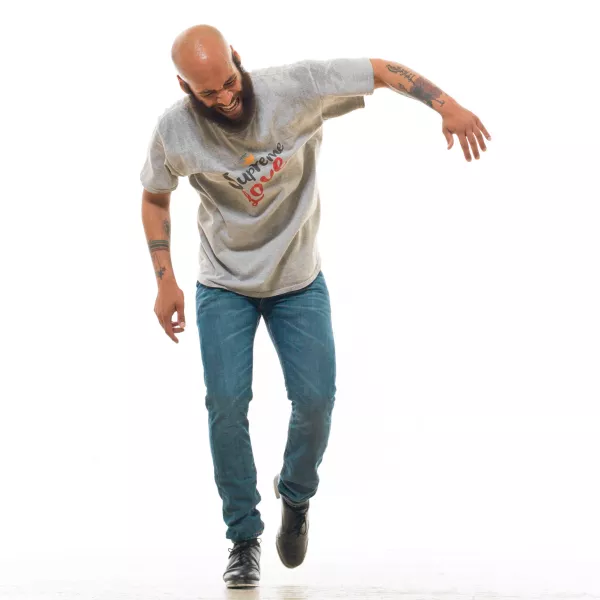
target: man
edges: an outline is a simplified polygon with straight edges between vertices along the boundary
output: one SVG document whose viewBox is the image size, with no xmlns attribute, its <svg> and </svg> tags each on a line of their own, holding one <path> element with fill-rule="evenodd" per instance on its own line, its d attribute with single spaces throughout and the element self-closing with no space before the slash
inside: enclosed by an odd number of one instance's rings
<svg viewBox="0 0 600 600">
<path fill-rule="evenodd" d="M 265 528 L 257 507 L 261 499 L 256 486 L 256 471 L 249 435 L 247 413 L 252 394 L 253 341 L 261 316 L 277 349 L 292 410 L 282 470 L 275 480 L 275 492 L 282 504 L 282 521 L 275 543 L 283 564 L 292 569 L 302 563 L 307 552 L 309 500 L 315 495 L 319 481 L 317 472 L 327 446 L 335 394 L 335 354 L 329 298 L 316 241 L 320 214 L 320 201 L 315 174 L 324 121 L 364 107 L 364 96 L 383 86 L 421 101 L 440 114 L 448 148 L 453 147 L 453 134 L 457 134 L 467 161 L 486 148 L 483 136 L 491 138 L 479 119 L 422 76 L 397 63 L 378 59 L 311 60 L 246 73 L 239 56 L 216 29 L 203 25 L 185 30 L 175 41 L 171 52 L 179 84 L 186 96 L 164 112 L 154 130 L 140 178 L 143 186 L 142 219 L 158 283 L 155 312 L 167 335 L 176 343 L 185 326 L 183 293 L 177 285 L 170 258 L 170 194 L 177 186 L 179 177 L 187 177 L 200 196 L 198 223 L 200 238 L 198 281 L 196 285 L 196 315 L 204 372 L 211 450 L 216 485 L 221 498 L 227 538 L 234 542 L 223 579 L 229 587 L 257 586 L 260 578 L 260 536 Z"/>
</svg>

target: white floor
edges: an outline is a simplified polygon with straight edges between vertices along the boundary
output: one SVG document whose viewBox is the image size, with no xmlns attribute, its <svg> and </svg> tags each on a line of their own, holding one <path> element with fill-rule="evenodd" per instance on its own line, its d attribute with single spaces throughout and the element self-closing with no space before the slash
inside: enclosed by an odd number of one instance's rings
<svg viewBox="0 0 600 600">
<path fill-rule="evenodd" d="M 127 569 L 114 569 L 118 562 L 105 558 L 92 562 L 85 558 L 78 560 L 31 562 L 0 560 L 0 600 L 6 600 L 334 600 L 342 599 L 455 600 L 600 600 L 600 570 L 596 562 L 516 560 L 491 561 L 487 559 L 444 556 L 414 559 L 400 553 L 388 557 L 388 564 L 370 560 L 366 554 L 361 561 L 344 558 L 311 557 L 300 569 L 289 571 L 280 565 L 271 547 L 266 547 L 263 553 L 261 587 L 253 590 L 227 590 L 221 579 L 225 564 L 222 556 L 203 558 L 191 554 L 182 557 L 148 558 L 133 557 Z"/>
<path fill-rule="evenodd" d="M 156 586 L 107 584 L 66 583 L 49 585 L 12 586 L 0 589 L 0 599 L 5 600 L 216 600 L 336 600 L 341 599 L 356 600 L 360 599 L 371 600 L 511 600 L 599 600 L 600 596 L 587 594 L 562 592 L 556 593 L 549 591 L 545 592 L 518 594 L 510 593 L 504 594 L 491 591 L 481 591 L 475 593 L 452 589 L 429 590 L 404 589 L 399 585 L 396 589 L 371 585 L 330 586 L 294 585 L 270 585 L 266 583 L 259 588 L 247 590 L 230 590 L 217 585 L 184 585 L 175 582 Z"/>
<path fill-rule="evenodd" d="M 600 596 L 578 595 L 557 595 L 545 594 L 520 596 L 514 595 L 500 595 L 485 592 L 476 595 L 442 590 L 438 592 L 393 590 L 376 587 L 368 587 L 354 586 L 346 588 L 336 588 L 301 586 L 264 586 L 257 590 L 207 590 L 184 594 L 173 588 L 121 589 L 90 588 L 54 590 L 47 589 L 7 590 L 0 597 L 12 600 L 166 600 L 224 600 L 228 599 L 251 600 L 332 600 L 344 599 L 355 600 L 361 599 L 370 600 L 473 600 L 477 599 L 494 600 L 569 600 L 573 599 L 596 600 Z"/>
</svg>

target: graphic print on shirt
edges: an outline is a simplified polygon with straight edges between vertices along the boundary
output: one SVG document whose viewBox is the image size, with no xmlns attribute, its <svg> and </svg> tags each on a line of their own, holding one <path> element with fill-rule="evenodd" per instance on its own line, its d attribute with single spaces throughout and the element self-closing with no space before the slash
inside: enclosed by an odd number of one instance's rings
<svg viewBox="0 0 600 600">
<path fill-rule="evenodd" d="M 282 144 L 278 143 L 275 149 L 267 155 L 256 160 L 252 153 L 246 153 L 241 158 L 241 162 L 250 166 L 241 175 L 235 178 L 231 177 L 229 172 L 224 173 L 223 176 L 233 188 L 241 191 L 249 202 L 255 207 L 264 197 L 264 184 L 268 184 L 272 180 L 276 174 L 282 170 L 286 163 L 279 155 L 283 152 L 284 148 Z M 247 184 L 249 187 L 248 191 L 244 188 Z"/>
</svg>

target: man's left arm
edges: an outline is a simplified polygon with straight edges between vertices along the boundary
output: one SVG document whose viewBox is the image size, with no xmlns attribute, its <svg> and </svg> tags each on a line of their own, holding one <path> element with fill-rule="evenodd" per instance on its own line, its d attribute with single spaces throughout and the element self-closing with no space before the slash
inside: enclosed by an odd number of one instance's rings
<svg viewBox="0 0 600 600">
<path fill-rule="evenodd" d="M 491 137 L 478 117 L 458 104 L 454 99 L 449 96 L 427 79 L 401 64 L 380 59 L 370 59 L 374 73 L 375 88 L 388 87 L 396 92 L 420 101 L 437 111 L 442 117 L 442 131 L 448 143 L 448 149 L 452 148 L 454 142 L 453 134 L 457 135 L 467 161 L 471 161 L 469 144 L 476 160 L 480 158 L 477 140 L 483 152 L 487 150 L 482 134 L 490 141 Z"/>
</svg>

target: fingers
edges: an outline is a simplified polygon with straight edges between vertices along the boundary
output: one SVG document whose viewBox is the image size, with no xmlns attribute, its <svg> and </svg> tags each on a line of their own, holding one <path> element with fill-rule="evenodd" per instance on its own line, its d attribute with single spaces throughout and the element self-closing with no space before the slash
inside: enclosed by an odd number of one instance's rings
<svg viewBox="0 0 600 600">
<path fill-rule="evenodd" d="M 171 315 L 164 321 L 169 324 L 165 329 L 166 332 L 177 344 L 179 341 L 174 334 L 178 334 L 184 332 L 185 328 L 184 304 L 183 300 L 176 302 L 175 309 L 177 313 L 177 321 L 171 321 Z"/>
<path fill-rule="evenodd" d="M 182 328 L 178 322 L 171 322 L 171 315 L 161 313 L 155 311 L 155 313 L 161 326 L 165 332 L 174 342 L 178 343 L 179 341 L 174 334 L 183 332 L 185 326 L 184 324 Z"/>
<path fill-rule="evenodd" d="M 471 162 L 471 152 L 476 160 L 480 160 L 478 141 L 483 152 L 487 150 L 483 137 L 479 131 L 468 130 L 463 134 L 458 134 L 465 157 L 467 161 Z"/>
<path fill-rule="evenodd" d="M 185 330 L 184 301 L 182 290 L 176 290 L 177 294 L 174 298 L 157 297 L 154 311 L 161 326 L 169 338 L 176 343 L 180 343 L 175 334 L 181 333 Z M 172 320 L 175 312 L 177 313 L 177 320 Z"/>
<path fill-rule="evenodd" d="M 176 304 L 177 315 L 178 317 L 178 322 L 183 329 L 185 326 L 184 305 L 184 301 L 182 300 Z"/>
<path fill-rule="evenodd" d="M 476 160 L 479 160 L 480 156 L 479 151 L 475 137 L 472 131 L 468 130 L 466 135 L 472 150 L 473 155 Z M 470 158 L 466 159 L 470 161 Z"/>
<path fill-rule="evenodd" d="M 469 145 L 467 141 L 466 135 L 463 133 L 459 133 L 461 134 L 457 134 L 461 146 L 463 150 L 464 155 L 467 161 L 471 161 L 471 158 L 469 149 Z"/>
<path fill-rule="evenodd" d="M 169 316 L 164 321 L 164 328 L 165 332 L 174 342 L 178 343 L 179 341 L 175 336 L 173 330 L 173 325 Z"/>
<path fill-rule="evenodd" d="M 185 322 L 181 320 L 182 316 L 180 318 L 180 313 L 178 313 L 179 320 L 175 321 L 171 321 L 171 319 L 169 316 L 165 316 L 161 324 L 166 333 L 171 339 L 177 343 L 179 342 L 175 335 L 185 332 Z"/>
<path fill-rule="evenodd" d="M 477 139 L 482 150 L 482 151 L 486 151 L 487 149 L 485 142 L 481 133 L 478 129 L 473 132 Z"/>
<path fill-rule="evenodd" d="M 485 137 L 489 140 L 491 140 L 491 136 L 478 117 L 475 117 L 475 121 L 478 128 L 484 133 Z"/>
<path fill-rule="evenodd" d="M 443 133 L 449 143 L 448 150 L 453 146 L 453 135 L 457 136 L 465 157 L 468 162 L 472 161 L 471 152 L 476 160 L 480 160 L 480 154 L 479 149 L 486 152 L 487 148 L 482 132 L 488 140 L 492 140 L 490 135 L 477 116 L 472 115 L 467 123 L 463 123 L 453 131 L 450 130 L 448 126 L 443 126 Z"/>
<path fill-rule="evenodd" d="M 443 133 L 447 141 L 448 145 L 448 149 L 451 149 L 453 145 L 454 141 L 454 139 L 451 132 L 446 128 L 443 128 Z"/>
</svg>

